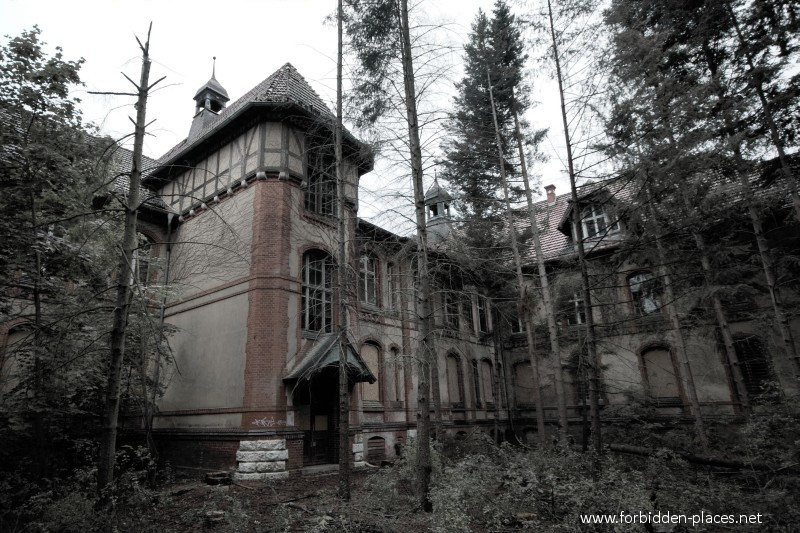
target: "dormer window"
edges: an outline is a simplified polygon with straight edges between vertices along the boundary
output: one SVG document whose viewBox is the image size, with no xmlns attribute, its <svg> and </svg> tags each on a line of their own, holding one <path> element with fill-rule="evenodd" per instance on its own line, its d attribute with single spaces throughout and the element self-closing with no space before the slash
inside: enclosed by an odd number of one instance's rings
<svg viewBox="0 0 800 533">
<path fill-rule="evenodd" d="M 620 230 L 619 222 L 610 218 L 606 213 L 603 205 L 599 204 L 592 204 L 584 207 L 581 212 L 581 219 L 584 238 L 589 239 L 602 237 L 619 232 Z"/>
</svg>

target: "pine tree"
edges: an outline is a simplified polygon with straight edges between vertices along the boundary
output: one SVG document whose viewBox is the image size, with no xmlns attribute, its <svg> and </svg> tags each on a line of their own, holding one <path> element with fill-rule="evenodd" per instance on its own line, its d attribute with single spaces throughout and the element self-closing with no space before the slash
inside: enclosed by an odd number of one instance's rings
<svg viewBox="0 0 800 533">
<path fill-rule="evenodd" d="M 512 174 L 517 167 L 514 157 L 516 148 L 513 142 L 514 128 L 513 108 L 522 116 L 528 107 L 527 98 L 519 96 L 529 93 L 523 82 L 523 69 L 527 57 L 518 23 L 506 3 L 497 0 L 490 20 L 482 10 L 476 16 L 468 42 L 464 48 L 465 76 L 457 86 L 458 94 L 454 101 L 455 110 L 447 122 L 448 138 L 443 145 L 443 178 L 460 193 L 459 204 L 464 214 L 467 230 L 480 220 L 496 220 L 499 211 L 503 212 L 499 166 L 489 92 L 488 79 L 491 79 L 505 168 Z M 513 201 L 519 200 L 519 189 L 514 192 Z M 491 235 L 490 230 L 473 235 Z"/>
</svg>

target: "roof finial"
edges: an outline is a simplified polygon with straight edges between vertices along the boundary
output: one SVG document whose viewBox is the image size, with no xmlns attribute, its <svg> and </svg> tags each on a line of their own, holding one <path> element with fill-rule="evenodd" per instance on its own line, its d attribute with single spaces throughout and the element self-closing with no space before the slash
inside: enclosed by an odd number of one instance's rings
<svg viewBox="0 0 800 533">
<path fill-rule="evenodd" d="M 216 56 L 213 56 L 212 71 L 212 78 L 216 79 L 215 78 L 215 70 Z"/>
</svg>

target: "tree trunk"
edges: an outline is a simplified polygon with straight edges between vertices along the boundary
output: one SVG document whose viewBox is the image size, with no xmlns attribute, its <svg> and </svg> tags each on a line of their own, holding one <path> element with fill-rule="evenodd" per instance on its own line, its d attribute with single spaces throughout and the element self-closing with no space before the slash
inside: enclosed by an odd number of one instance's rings
<svg viewBox="0 0 800 533">
<path fill-rule="evenodd" d="M 149 56 L 149 45 L 150 29 L 145 45 L 140 44 L 143 54 L 140 82 L 138 86 L 137 113 L 134 142 L 133 160 L 125 209 L 124 232 L 117 270 L 117 290 L 112 329 L 110 337 L 110 357 L 103 415 L 103 424 L 98 462 L 98 491 L 102 491 L 113 480 L 120 395 L 121 371 L 125 347 L 125 337 L 130 306 L 133 256 L 136 247 L 137 223 L 137 212 L 139 204 L 139 192 L 141 180 L 143 140 L 145 132 L 149 74 L 151 62 Z"/>
<path fill-rule="evenodd" d="M 708 442 L 704 426 L 701 409 L 687 352 L 686 345 L 675 303 L 675 296 L 673 288 L 671 275 L 667 266 L 666 252 L 660 235 L 660 231 L 649 185 L 645 185 L 646 201 L 658 255 L 659 269 L 664 288 L 665 304 L 673 333 L 675 351 L 679 361 L 680 369 L 680 379 L 684 385 L 690 404 L 695 427 L 696 435 L 704 452 L 708 451 Z"/>
<path fill-rule="evenodd" d="M 531 366 L 533 382 L 534 398 L 536 404 L 537 426 L 538 439 L 541 445 L 545 444 L 547 439 L 538 362 L 535 352 L 535 343 L 533 323 L 530 306 L 524 304 L 525 285 L 521 257 L 519 250 L 517 233 L 514 223 L 509 191 L 506 175 L 499 127 L 495 108 L 491 78 L 487 67 L 487 80 L 493 119 L 501 180 L 504 194 L 506 211 L 506 224 L 509 229 L 515 266 L 518 289 L 518 312 L 523 319 L 526 327 L 528 355 Z"/>
<path fill-rule="evenodd" d="M 750 406 L 749 397 L 735 347 L 733 338 L 722 302 L 717 291 L 713 291 L 711 297 L 717 324 L 722 338 L 727 360 L 730 368 L 743 414 L 748 417 L 750 413 Z M 703 236 L 698 231 L 693 231 L 692 235 L 699 253 L 707 289 L 714 285 L 713 272 L 708 249 Z M 691 205 L 683 190 L 681 190 L 682 199 L 687 212 L 691 211 Z"/>
<path fill-rule="evenodd" d="M 561 353 L 552 295 L 546 270 L 545 259 L 543 255 L 535 205 L 533 201 L 522 141 L 522 136 L 515 106 L 513 110 L 516 138 L 529 215 L 532 231 L 542 298 L 545 310 L 552 356 L 555 366 L 555 387 L 557 398 L 557 402 L 559 426 L 558 437 L 560 444 L 565 445 L 568 428 L 568 422 L 563 370 L 561 362 Z"/>
<path fill-rule="evenodd" d="M 433 358 L 437 357 L 434 341 L 432 323 L 431 289 L 427 250 L 427 232 L 425 216 L 422 157 L 419 129 L 413 61 L 411 53 L 411 42 L 408 18 L 408 7 L 407 0 L 400 0 L 399 5 L 400 36 L 404 83 L 406 115 L 409 133 L 410 157 L 415 206 L 417 239 L 417 276 L 416 280 L 417 306 L 417 314 L 420 326 L 420 338 L 417 351 L 418 379 L 417 408 L 417 494 L 419 506 L 426 511 L 432 510 L 429 494 L 430 478 L 432 469 L 430 451 L 430 425 L 428 372 Z"/>
<path fill-rule="evenodd" d="M 338 375 L 339 381 L 339 470 L 338 489 L 340 500 L 350 501 L 350 473 L 349 410 L 348 369 L 347 357 L 348 347 L 347 331 L 348 327 L 347 282 L 347 272 L 348 260 L 346 250 L 346 229 L 347 221 L 345 199 L 346 180 L 343 173 L 342 148 L 342 102 L 343 98 L 342 85 L 343 41 L 343 9 L 342 0 L 338 0 L 337 9 L 337 82 L 336 120 L 334 125 L 335 161 L 339 212 L 338 223 L 338 283 L 339 319 L 338 328 L 340 359 Z"/>
<path fill-rule="evenodd" d="M 547 0 L 549 23 L 553 47 L 553 53 L 559 92 L 561 113 L 564 131 L 572 205 L 572 220 L 574 239 L 576 246 L 581 277 L 582 294 L 586 319 L 585 327 L 589 369 L 589 398 L 593 446 L 596 454 L 600 454 L 602 450 L 601 432 L 599 406 L 599 362 L 596 349 L 595 331 L 592 310 L 591 289 L 583 240 L 583 236 L 577 192 L 577 186 L 567 112 L 564 94 L 563 80 L 553 18 L 551 0 Z"/>
</svg>

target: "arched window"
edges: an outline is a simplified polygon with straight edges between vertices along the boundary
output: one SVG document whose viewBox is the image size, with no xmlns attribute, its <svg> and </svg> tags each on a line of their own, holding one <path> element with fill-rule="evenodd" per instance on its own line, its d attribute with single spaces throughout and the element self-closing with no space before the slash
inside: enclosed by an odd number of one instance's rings
<svg viewBox="0 0 800 533">
<path fill-rule="evenodd" d="M 659 311 L 661 305 L 657 283 L 651 272 L 646 271 L 642 271 L 629 276 L 628 281 L 634 311 L 637 316 L 645 316 L 653 314 Z"/>
<path fill-rule="evenodd" d="M 656 347 L 648 349 L 642 353 L 642 359 L 645 376 L 648 397 L 658 406 L 678 406 L 682 405 L 678 375 L 671 353 L 666 347 Z"/>
<path fill-rule="evenodd" d="M 734 345 L 744 381 L 745 387 L 749 397 L 758 403 L 760 395 L 764 394 L 766 385 L 774 379 L 769 359 L 762 342 L 757 336 L 747 336 L 734 339 Z"/>
<path fill-rule="evenodd" d="M 529 362 L 522 362 L 514 366 L 513 380 L 515 400 L 517 406 L 531 406 L 535 405 L 534 385 L 533 379 L 532 368 Z"/>
<path fill-rule="evenodd" d="M 376 274 L 376 266 L 377 262 L 374 256 L 370 254 L 362 254 L 359 260 L 359 288 L 358 286 L 359 300 L 362 302 L 373 305 L 377 305 Z"/>
<path fill-rule="evenodd" d="M 494 392 L 493 371 L 491 361 L 483 359 L 480 363 L 481 374 L 482 396 L 485 405 L 487 404 L 494 403 Z"/>
<path fill-rule="evenodd" d="M 381 402 L 381 394 L 382 380 L 380 360 L 380 349 L 377 345 L 370 343 L 365 343 L 361 349 L 361 357 L 369 368 L 373 375 L 377 378 L 376 382 L 371 384 L 366 382 L 361 383 L 362 391 L 362 400 L 365 402 L 377 403 Z"/>
<path fill-rule="evenodd" d="M 448 391 L 448 395 L 450 402 L 453 407 L 463 407 L 464 396 L 463 389 L 463 380 L 460 360 L 455 354 L 448 354 L 446 361 L 447 387 Z"/>
<path fill-rule="evenodd" d="M 331 257 L 326 253 L 320 250 L 312 250 L 305 253 L 303 257 L 302 276 L 302 311 L 301 324 L 303 329 L 308 331 L 325 332 L 331 332 L 332 320 L 331 289 L 332 263 Z"/>
</svg>

